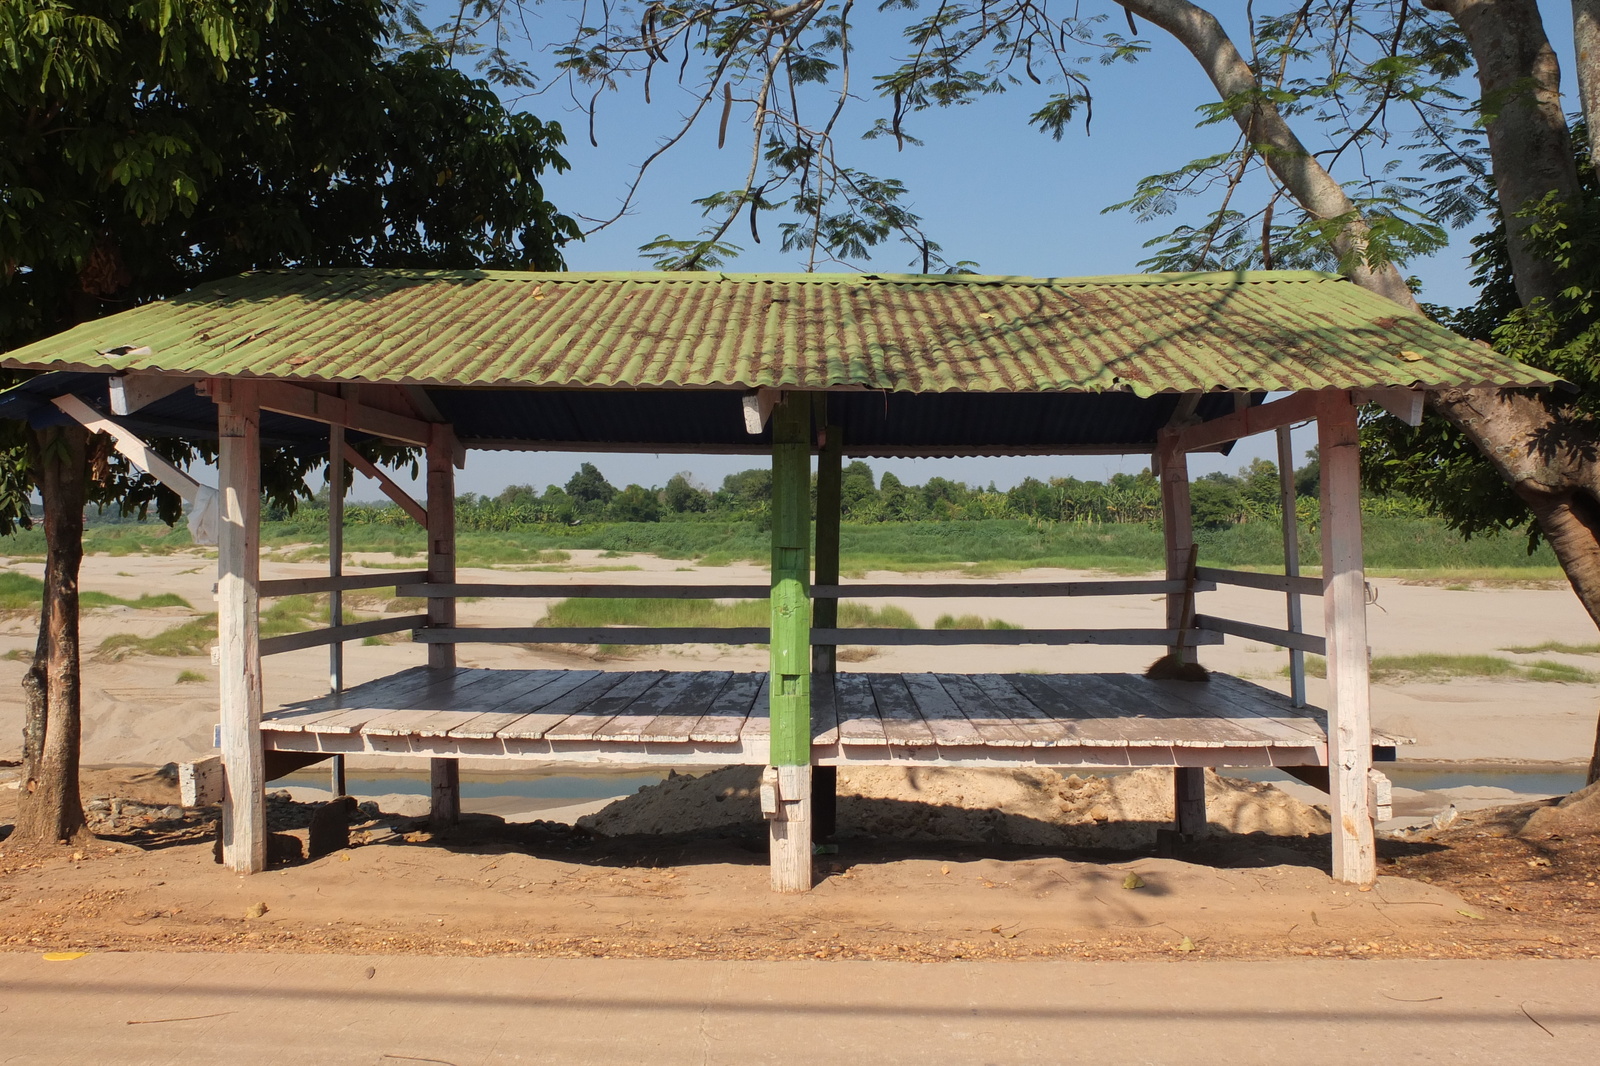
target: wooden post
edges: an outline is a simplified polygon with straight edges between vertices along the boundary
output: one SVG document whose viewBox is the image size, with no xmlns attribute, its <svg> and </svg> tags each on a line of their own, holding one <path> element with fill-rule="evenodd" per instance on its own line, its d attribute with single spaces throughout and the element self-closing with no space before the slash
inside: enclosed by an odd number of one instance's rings
<svg viewBox="0 0 1600 1066">
<path fill-rule="evenodd" d="M 1159 435 L 1157 455 L 1162 502 L 1166 576 L 1168 580 L 1188 580 L 1194 540 L 1186 454 L 1179 448 L 1176 431 L 1164 431 Z M 1177 830 L 1184 835 L 1196 835 L 1203 831 L 1207 822 L 1204 785 L 1204 769 L 1200 767 L 1176 767 L 1174 771 L 1174 799 Z M 1168 593 L 1166 600 L 1166 627 L 1173 630 L 1181 629 L 1186 624 L 1185 593 Z M 1197 659 L 1194 646 L 1174 644 L 1168 647 L 1168 655 L 1181 655 L 1184 661 L 1193 662 Z"/>
<path fill-rule="evenodd" d="M 264 784 L 265 772 L 261 730 L 262 698 L 258 622 L 260 467 L 259 414 L 253 381 L 221 382 L 218 401 L 220 520 L 218 532 L 218 651 L 222 758 L 225 768 L 225 791 L 222 806 L 221 828 L 224 862 L 237 873 L 253 873 L 265 869 L 267 857 Z"/>
<path fill-rule="evenodd" d="M 328 476 L 329 498 L 329 576 L 335 578 L 342 575 L 343 520 L 345 490 L 344 427 L 340 425 L 329 425 L 329 471 Z M 342 695 L 344 670 L 343 642 L 335 641 L 329 645 L 329 690 L 335 699 Z M 334 798 L 346 793 L 345 756 L 337 754 L 330 759 L 330 785 Z M 334 589 L 329 592 L 329 623 L 332 628 L 343 624 L 341 591 Z"/>
<path fill-rule="evenodd" d="M 1321 470 L 1321 516 L 1323 595 L 1327 652 L 1330 809 L 1333 815 L 1333 874 L 1336 880 L 1357 884 L 1371 884 L 1376 875 L 1374 831 L 1368 793 L 1371 747 L 1368 660 L 1359 476 L 1359 444 L 1356 409 L 1346 392 L 1325 393 L 1319 406 L 1318 429 Z"/>
<path fill-rule="evenodd" d="M 1282 517 L 1282 529 L 1286 576 L 1294 577 L 1300 575 L 1294 460 L 1290 426 L 1281 426 L 1276 431 Z M 1299 649 L 1289 649 L 1289 657 L 1292 707 L 1306 706 L 1305 653 Z M 1287 630 L 1297 633 L 1303 631 L 1301 595 L 1290 589 L 1286 594 Z"/>
<path fill-rule="evenodd" d="M 772 414 L 773 451 L 770 670 L 770 757 L 776 792 L 769 823 L 772 886 L 778 892 L 804 892 L 812 887 L 811 793 L 810 649 L 809 550 L 811 420 L 808 394 L 787 392 Z"/>
<path fill-rule="evenodd" d="M 427 525 L 429 582 L 448 583 L 455 581 L 455 539 L 453 435 L 449 425 L 435 422 L 427 449 Z M 435 758 L 430 761 L 431 792 L 430 827 L 436 830 L 450 828 L 460 823 L 459 761 L 452 758 Z M 454 627 L 456 615 L 454 596 L 434 596 L 427 600 L 430 627 Z M 448 669 L 457 665 L 455 644 L 429 644 L 429 668 Z"/>
<path fill-rule="evenodd" d="M 817 474 L 814 585 L 837 585 L 839 576 L 842 467 L 842 426 L 827 425 L 819 452 Z M 819 597 L 812 602 L 813 626 L 824 629 L 837 627 L 838 600 L 834 597 Z M 837 647 L 830 645 L 815 645 L 812 650 L 813 672 L 831 674 L 836 671 Z"/>
<path fill-rule="evenodd" d="M 1162 502 L 1166 574 L 1168 580 L 1186 580 L 1193 543 L 1192 515 L 1186 454 L 1178 448 L 1176 432 L 1163 431 L 1159 439 L 1157 455 Z M 1167 629 L 1180 629 L 1184 623 L 1185 593 L 1175 592 L 1166 596 Z M 1181 647 L 1169 646 L 1169 654 L 1182 655 L 1186 661 L 1195 661 L 1194 646 Z"/>
</svg>

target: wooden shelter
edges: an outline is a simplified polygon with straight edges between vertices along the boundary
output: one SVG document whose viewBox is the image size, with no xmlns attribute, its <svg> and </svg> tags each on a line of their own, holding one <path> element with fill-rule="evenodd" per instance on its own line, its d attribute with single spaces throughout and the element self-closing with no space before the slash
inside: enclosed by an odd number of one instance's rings
<svg viewBox="0 0 1600 1066">
<path fill-rule="evenodd" d="M 216 437 L 219 447 L 218 601 L 224 856 L 241 874 L 265 868 L 264 782 L 293 767 L 348 754 L 430 757 L 435 821 L 449 823 L 458 813 L 457 759 L 470 756 L 548 766 L 751 764 L 761 766 L 775 889 L 810 888 L 813 833 L 829 828 L 838 765 L 1174 767 L 1178 830 L 1204 825 L 1203 767 L 1277 766 L 1325 786 L 1332 802 L 1334 876 L 1360 884 L 1375 877 L 1373 820 L 1385 783 L 1372 761 L 1393 757 L 1393 743 L 1370 728 L 1356 409 L 1370 402 L 1415 421 L 1427 389 L 1541 386 L 1553 380 L 1329 275 L 1283 272 L 1064 279 L 902 277 L 867 275 L 580 274 L 307 270 L 246 275 L 94 322 L 6 355 L 5 365 L 46 372 L 0 398 L 0 414 L 41 425 L 69 417 L 111 434 L 128 457 L 200 503 L 207 490 L 158 459 L 143 443 L 158 436 Z M 454 475 L 469 448 L 770 453 L 773 473 L 770 585 L 593 586 L 461 583 L 455 574 Z M 1065 454 L 1149 453 L 1160 475 L 1168 569 L 1160 580 L 844 584 L 839 577 L 839 476 L 843 456 Z M 413 572 L 357 577 L 341 573 L 342 464 L 336 462 L 329 576 L 262 582 L 259 572 L 261 442 L 328 451 L 370 474 L 427 532 L 427 564 Z M 1146 644 L 1185 659 L 1231 635 L 1288 647 L 1297 666 L 1290 697 L 1225 674 L 1204 683 L 1113 674 L 999 675 L 933 674 L 842 672 L 834 652 L 842 644 Z M 1284 478 L 1285 574 L 1248 573 L 1194 565 L 1186 456 L 1275 430 Z M 1166 595 L 1166 626 L 1152 629 L 854 630 L 837 626 L 837 600 L 895 596 L 1031 596 L 1075 596 Z M 456 625 L 457 598 L 551 596 L 769 598 L 771 626 L 757 629 L 479 628 Z M 768 643 L 768 673 L 462 669 L 455 659 L 460 643 Z M 1288 426 L 1315 420 L 1321 456 L 1321 577 L 1298 574 Z M 262 659 L 319 644 L 331 648 L 334 690 L 322 700 L 264 708 Z M 402 630 L 426 647 L 426 664 L 345 691 L 341 655 L 346 641 Z M 262 640 L 257 605 L 263 597 L 327 592 L 334 603 L 328 628 Z M 1286 624 L 1220 618 L 1193 610 L 1194 594 L 1227 583 L 1283 593 Z M 414 501 L 353 447 L 370 438 L 414 446 L 426 452 L 426 499 Z M 425 615 L 343 625 L 340 593 L 384 586 L 428 601 Z M 1306 707 L 1301 655 L 1327 656 L 1329 707 Z M 1321 597 L 1325 638 L 1301 631 L 1300 599 Z M 817 459 L 815 530 L 810 507 L 811 459 Z"/>
</svg>

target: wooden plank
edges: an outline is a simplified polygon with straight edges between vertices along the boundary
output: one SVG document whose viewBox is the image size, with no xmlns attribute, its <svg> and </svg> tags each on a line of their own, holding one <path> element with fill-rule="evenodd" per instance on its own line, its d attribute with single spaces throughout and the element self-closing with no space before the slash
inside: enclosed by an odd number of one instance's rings
<svg viewBox="0 0 1600 1066">
<path fill-rule="evenodd" d="M 1322 590 L 1321 583 L 1318 579 L 1294 575 L 1257 573 L 1201 566 L 1197 568 L 1197 575 L 1202 581 L 1278 592 L 1294 592 L 1301 595 L 1321 596 Z"/>
<path fill-rule="evenodd" d="M 434 645 L 465 643 L 556 644 L 728 644 L 732 645 L 769 643 L 770 631 L 764 627 L 647 627 L 617 626 L 586 627 L 459 627 L 418 630 L 414 638 L 419 643 Z"/>
<path fill-rule="evenodd" d="M 260 654 L 267 656 L 415 629 L 427 624 L 428 615 L 417 614 L 393 618 L 385 618 L 344 625 L 327 627 L 262 639 L 260 643 Z"/>
<path fill-rule="evenodd" d="M 1300 735 L 1303 743 L 1307 737 L 1320 743 L 1326 741 L 1326 730 L 1318 719 L 1308 714 L 1305 708 L 1295 708 L 1279 694 L 1230 675 L 1212 672 L 1210 684 L 1241 711 L 1277 722 L 1286 729 Z"/>
<path fill-rule="evenodd" d="M 418 575 L 407 575 L 412 581 L 398 588 L 399 595 L 424 597 L 433 596 L 496 598 L 626 598 L 649 599 L 767 599 L 770 595 L 770 585 L 734 584 L 695 584 L 691 585 L 645 584 L 539 584 L 451 582 L 437 583 L 418 580 Z"/>
<path fill-rule="evenodd" d="M 555 675 L 557 671 L 519 671 L 463 670 L 450 682 L 423 686 L 414 696 L 394 702 L 402 704 L 389 714 L 367 722 L 360 728 L 363 734 L 384 735 L 447 736 L 455 728 L 466 724 L 484 710 L 505 705 L 510 696 L 537 686 Z"/>
<path fill-rule="evenodd" d="M 615 717 L 626 713 L 626 709 L 639 697 L 666 677 L 666 671 L 630 671 L 624 673 L 616 684 L 545 733 L 544 739 L 552 741 L 593 741 L 600 730 Z"/>
<path fill-rule="evenodd" d="M 885 737 L 890 745 L 912 748 L 936 746 L 936 739 L 932 730 L 922 717 L 901 676 L 896 674 L 869 674 L 868 678 L 883 726 Z"/>
<path fill-rule="evenodd" d="M 594 731 L 594 740 L 685 741 L 716 694 L 731 676 L 731 672 L 694 672 L 669 672 L 609 721 Z"/>
<path fill-rule="evenodd" d="M 230 381 L 218 405 L 220 520 L 218 526 L 218 649 L 221 750 L 226 779 L 220 827 L 225 864 L 236 873 L 255 873 L 266 868 L 267 854 L 264 753 L 261 729 L 263 715 L 258 612 L 260 473 L 259 410 L 254 382 Z"/>
<path fill-rule="evenodd" d="M 831 669 L 826 672 L 820 672 L 813 675 L 811 725 L 813 745 L 821 743 L 837 743 L 838 716 L 836 706 L 836 676 Z"/>
<path fill-rule="evenodd" d="M 1013 747 L 1035 747 L 1035 738 L 1005 715 L 970 678 L 951 674 L 937 674 L 933 676 L 977 732 L 985 746 Z"/>
<path fill-rule="evenodd" d="M 886 597 L 922 598 L 1014 598 L 1101 597 L 1127 595 L 1153 595 L 1182 591 L 1183 582 L 1163 579 L 1131 579 L 1121 580 L 1059 582 L 989 582 L 969 581 L 934 583 L 888 583 L 816 584 L 812 590 L 813 597 L 819 599 L 826 597 L 863 599 Z M 1196 585 L 1198 591 L 1211 591 L 1214 585 Z"/>
<path fill-rule="evenodd" d="M 842 746 L 858 745 L 867 746 L 882 746 L 888 741 L 870 679 L 870 675 L 854 673 L 840 673 L 835 678 L 835 706 L 838 723 L 838 743 Z"/>
<path fill-rule="evenodd" d="M 968 682 L 987 699 L 997 715 L 1001 715 L 1028 738 L 1033 746 L 1055 746 L 1078 743 L 1081 733 L 1073 722 L 1055 718 L 1043 711 L 1004 676 L 997 674 L 979 674 L 964 678 L 954 674 L 947 677 Z"/>
<path fill-rule="evenodd" d="M 759 675 L 760 684 L 749 713 L 740 731 L 740 740 L 749 746 L 769 743 L 771 734 L 770 707 L 771 681 L 770 672 Z"/>
<path fill-rule="evenodd" d="M 405 595 L 397 590 L 401 584 L 425 579 L 427 571 L 404 571 L 385 574 L 359 574 L 263 580 L 260 584 L 260 597 L 265 598 L 389 587 L 395 588 L 398 595 Z"/>
<path fill-rule="evenodd" d="M 714 699 L 701 719 L 692 727 L 689 739 L 694 742 L 709 743 L 737 743 L 747 720 L 753 712 L 757 696 L 761 691 L 767 675 L 754 673 L 740 673 L 734 675 Z"/>
<path fill-rule="evenodd" d="M 704 671 L 693 675 L 697 680 L 678 699 L 676 705 L 647 723 L 637 739 L 647 743 L 689 743 L 698 729 L 700 723 L 715 705 L 720 694 L 731 682 L 735 675 L 730 671 Z"/>
<path fill-rule="evenodd" d="M 1119 674 L 1099 674 L 1099 680 L 1124 693 L 1128 703 L 1147 707 L 1152 716 L 1166 719 L 1172 743 L 1183 746 L 1220 746 L 1235 747 L 1270 746 L 1274 739 L 1283 739 L 1282 730 L 1268 730 L 1266 721 L 1249 716 L 1242 719 L 1216 713 L 1208 683 L 1154 680 L 1135 675 Z M 1262 723 L 1262 728 L 1253 727 L 1256 722 Z"/>
<path fill-rule="evenodd" d="M 181 805 L 189 808 L 212 805 L 221 803 L 224 796 L 224 775 L 221 757 L 210 756 L 191 762 L 179 763 L 178 770 Z"/>
<path fill-rule="evenodd" d="M 1076 726 L 1080 744 L 1111 747 L 1136 747 L 1169 746 L 1170 731 L 1163 722 L 1153 719 L 1147 712 L 1148 708 L 1126 706 L 1126 694 L 1096 684 L 1095 675 L 1060 676 L 1015 674 L 1006 676 L 1009 681 L 1048 714 L 1070 721 Z"/>
<path fill-rule="evenodd" d="M 1051 646 L 1082 645 L 1166 645 L 1177 641 L 1177 631 L 1169 629 L 1047 629 L 1025 630 L 939 630 L 872 628 L 819 629 L 812 630 L 812 637 L 816 642 L 840 645 L 929 646 L 991 645 L 1004 646 L 1042 645 Z M 1216 644 L 1222 641 L 1221 635 L 1192 629 L 1188 638 L 1189 644 Z"/>
<path fill-rule="evenodd" d="M 1202 631 L 1229 635 L 1317 654 L 1326 654 L 1326 643 L 1323 637 L 1209 615 L 1197 615 L 1194 622 Z"/>
<path fill-rule="evenodd" d="M 111 377 L 108 382 L 109 403 L 112 415 L 125 416 L 133 414 L 154 403 L 181 390 L 192 388 L 200 378 L 195 375 L 160 373 L 134 371 L 121 373 Z"/>
<path fill-rule="evenodd" d="M 923 673 L 906 673 L 900 677 L 927 729 L 940 747 L 984 745 L 987 739 L 966 716 L 935 675 Z"/>
<path fill-rule="evenodd" d="M 1321 514 L 1324 626 L 1327 637 L 1327 675 L 1329 694 L 1330 811 L 1333 815 L 1333 878 L 1364 886 L 1376 878 L 1375 839 L 1368 785 L 1372 759 L 1372 743 L 1359 478 L 1359 439 L 1355 408 L 1343 393 L 1328 396 L 1318 412 L 1319 455 L 1321 466 Z"/>
<path fill-rule="evenodd" d="M 494 738 L 498 740 L 525 740 L 548 739 L 548 733 L 574 715 L 582 712 L 595 700 L 603 696 L 627 678 L 628 673 L 597 671 L 594 675 L 553 698 L 497 730 Z M 543 689 L 535 696 L 536 700 L 542 699 L 547 693 Z"/>
<path fill-rule="evenodd" d="M 1304 391 L 1254 407 L 1249 407 L 1175 431 L 1179 450 L 1190 452 L 1240 439 L 1282 426 L 1317 418 L 1320 392 Z M 1331 393 L 1341 398 L 1346 396 L 1342 393 Z M 1348 398 L 1343 400 L 1348 407 Z"/>
<path fill-rule="evenodd" d="M 565 714 L 553 716 L 547 721 L 533 720 L 546 708 L 566 694 L 600 676 L 600 671 L 592 670 L 578 671 L 548 671 L 552 676 L 542 679 L 532 675 L 544 675 L 546 671 L 527 671 L 513 690 L 503 693 L 494 707 L 483 709 L 463 723 L 452 728 L 448 735 L 457 738 L 492 739 L 500 737 L 502 730 L 516 731 L 521 735 L 533 734 L 542 735 L 544 729 L 557 723 Z"/>
</svg>

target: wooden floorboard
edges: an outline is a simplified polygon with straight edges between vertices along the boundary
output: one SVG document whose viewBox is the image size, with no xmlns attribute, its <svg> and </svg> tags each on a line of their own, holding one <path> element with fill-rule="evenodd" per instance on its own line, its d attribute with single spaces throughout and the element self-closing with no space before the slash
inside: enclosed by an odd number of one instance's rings
<svg viewBox="0 0 1600 1066">
<path fill-rule="evenodd" d="M 996 752 L 997 758 L 1027 762 L 1029 749 L 1066 748 L 1105 752 L 1110 761 L 1162 761 L 1151 749 L 1291 749 L 1297 758 L 1326 748 L 1325 716 L 1314 708 L 1290 708 L 1286 696 L 1226 674 L 1214 674 L 1210 683 L 1160 682 L 1124 674 L 1042 674 L 852 673 L 813 676 L 813 745 L 840 752 L 893 760 L 895 752 Z M 269 733 L 425 738 L 436 751 L 440 740 L 562 743 L 566 745 L 649 745 L 664 751 L 701 745 L 740 745 L 746 754 L 762 752 L 770 736 L 766 673 L 705 672 L 434 669 L 418 667 L 356 687 L 340 696 L 297 702 L 266 714 L 262 727 Z"/>
</svg>

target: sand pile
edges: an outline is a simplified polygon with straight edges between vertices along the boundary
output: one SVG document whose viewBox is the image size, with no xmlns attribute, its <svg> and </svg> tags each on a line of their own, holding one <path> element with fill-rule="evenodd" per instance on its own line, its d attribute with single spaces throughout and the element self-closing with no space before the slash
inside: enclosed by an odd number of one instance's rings
<svg viewBox="0 0 1600 1066">
<path fill-rule="evenodd" d="M 1066 775 L 1044 768 L 997 770 L 942 768 L 860 767 L 839 772 L 838 835 L 909 840 L 963 840 L 1058 847 L 1144 847 L 1154 842 L 1156 830 L 1170 828 L 1174 814 L 1171 770 L 1148 769 L 1107 776 Z M 759 767 L 727 767 L 701 776 L 675 775 L 577 821 L 580 827 L 609 836 L 728 830 L 762 825 L 757 791 Z M 1207 806 L 1211 831 L 1298 836 L 1329 832 L 1327 815 L 1269 785 L 1223 777 L 1206 772 Z"/>
<path fill-rule="evenodd" d="M 1541 807 L 1534 811 L 1517 834 L 1526 839 L 1546 839 L 1552 837 L 1568 838 L 1578 836 L 1600 834 L 1600 782 L 1596 782 L 1562 798 L 1552 805 Z"/>
</svg>

